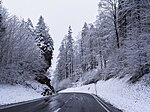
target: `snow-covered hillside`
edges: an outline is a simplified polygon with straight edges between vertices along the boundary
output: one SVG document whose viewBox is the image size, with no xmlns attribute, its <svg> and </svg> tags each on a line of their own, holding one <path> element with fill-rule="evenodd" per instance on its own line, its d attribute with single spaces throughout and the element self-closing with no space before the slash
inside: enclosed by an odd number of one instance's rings
<svg viewBox="0 0 150 112">
<path fill-rule="evenodd" d="M 26 101 L 35 99 L 40 98 L 43 96 L 41 95 L 39 94 L 41 93 L 38 93 L 32 89 L 23 87 L 24 86 L 18 85 L 14 86 L 10 85 L 0 85 L 0 105 L 2 105 L 14 103 Z"/>
<path fill-rule="evenodd" d="M 134 84 L 127 84 L 126 81 L 128 79 L 111 79 L 107 81 L 99 81 L 96 86 L 97 90 L 97 92 L 98 96 L 99 96 L 108 102 L 109 102 L 112 104 L 125 112 L 150 112 L 150 87 L 145 86 L 144 83 L 142 85 L 140 81 L 139 83 L 132 85 Z M 90 84 L 85 86 L 73 88 L 69 88 L 65 90 L 60 91 L 63 92 L 80 92 L 96 94 L 95 88 L 95 84 Z"/>
</svg>

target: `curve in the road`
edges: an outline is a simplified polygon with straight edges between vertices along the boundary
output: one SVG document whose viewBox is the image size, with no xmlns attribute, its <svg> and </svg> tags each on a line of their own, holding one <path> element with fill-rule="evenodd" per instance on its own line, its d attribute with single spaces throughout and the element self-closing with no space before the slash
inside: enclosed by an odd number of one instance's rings
<svg viewBox="0 0 150 112">
<path fill-rule="evenodd" d="M 0 107 L 0 112 L 121 112 L 120 110 L 115 108 L 111 105 L 103 101 L 103 100 L 98 97 L 94 95 L 83 93 L 60 93 L 53 96 L 45 98 L 43 98 L 31 101 L 17 104 L 13 105 L 5 106 L 5 108 Z"/>
</svg>

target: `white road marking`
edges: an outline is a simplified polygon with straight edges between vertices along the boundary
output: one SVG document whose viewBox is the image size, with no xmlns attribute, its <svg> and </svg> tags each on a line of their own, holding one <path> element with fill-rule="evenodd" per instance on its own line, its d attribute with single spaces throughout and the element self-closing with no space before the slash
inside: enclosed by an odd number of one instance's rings
<svg viewBox="0 0 150 112">
<path fill-rule="evenodd" d="M 58 109 L 53 112 L 57 112 L 62 108 L 58 108 Z"/>
<path fill-rule="evenodd" d="M 106 108 L 104 104 L 100 102 L 96 96 L 92 95 L 90 96 L 94 96 L 93 97 L 99 104 L 100 105 L 108 112 L 112 112 Z"/>
</svg>

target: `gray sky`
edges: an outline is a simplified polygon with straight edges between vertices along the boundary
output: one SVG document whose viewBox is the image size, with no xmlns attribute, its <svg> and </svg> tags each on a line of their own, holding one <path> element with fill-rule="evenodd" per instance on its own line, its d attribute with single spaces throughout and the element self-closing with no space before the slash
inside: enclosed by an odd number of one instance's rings
<svg viewBox="0 0 150 112">
<path fill-rule="evenodd" d="M 50 29 L 50 34 L 52 37 L 54 41 L 55 47 L 53 63 L 53 67 L 57 66 L 56 65 L 56 59 L 59 52 L 58 50 L 60 45 L 60 43 L 67 32 L 68 30 L 68 26 L 70 25 L 72 26 L 73 34 L 74 37 L 80 32 L 83 26 L 84 22 L 91 23 L 95 21 L 97 13 L 97 5 L 99 0 L 3 0 L 3 5 L 7 8 L 9 13 L 17 15 L 20 18 L 26 18 L 24 19 L 30 18 L 35 26 L 37 22 L 40 15 L 42 15 L 44 18 L 47 25 Z"/>
</svg>

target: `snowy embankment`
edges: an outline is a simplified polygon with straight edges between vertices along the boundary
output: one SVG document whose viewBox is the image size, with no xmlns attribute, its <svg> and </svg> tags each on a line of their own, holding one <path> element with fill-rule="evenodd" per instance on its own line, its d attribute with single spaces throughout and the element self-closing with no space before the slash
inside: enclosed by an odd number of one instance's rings
<svg viewBox="0 0 150 112">
<path fill-rule="evenodd" d="M 111 79 L 107 81 L 99 81 L 96 86 L 97 90 L 97 94 L 106 101 L 110 103 L 116 107 L 124 111 L 125 112 L 150 112 L 150 87 L 147 87 L 141 84 L 141 82 L 138 83 L 133 85 L 131 83 L 130 85 L 126 83 L 126 80 L 124 79 L 118 80 L 120 79 Z M 69 88 L 65 90 L 61 91 L 62 92 L 77 92 L 92 93 L 96 94 L 95 88 L 95 84 L 90 84 L 85 86 L 73 88 Z"/>
<path fill-rule="evenodd" d="M 28 88 L 23 87 L 25 86 L 17 85 L 14 86 L 10 85 L 0 85 L 0 105 L 4 105 L 8 104 L 21 102 L 35 99 L 43 97 L 39 94 L 41 93 L 38 93 L 32 89 Z"/>
</svg>

